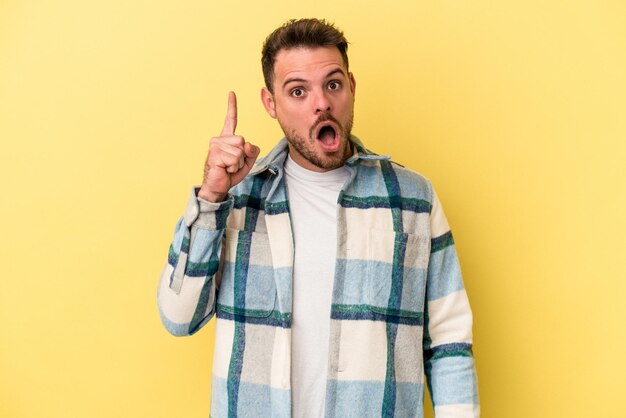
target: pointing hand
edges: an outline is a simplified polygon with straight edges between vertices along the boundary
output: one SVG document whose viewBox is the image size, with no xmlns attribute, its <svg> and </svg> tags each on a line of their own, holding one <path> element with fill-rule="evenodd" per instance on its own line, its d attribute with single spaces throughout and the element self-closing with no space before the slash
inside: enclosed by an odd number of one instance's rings
<svg viewBox="0 0 626 418">
<path fill-rule="evenodd" d="M 208 155 L 205 163 L 203 183 L 198 194 L 200 198 L 213 202 L 224 202 L 230 188 L 242 181 L 251 169 L 261 149 L 251 143 L 244 140 L 243 136 L 235 135 L 235 131 L 237 123 L 237 104 L 235 92 L 229 92 L 228 101 L 228 108 L 223 128 L 220 136 L 211 138 Z"/>
</svg>

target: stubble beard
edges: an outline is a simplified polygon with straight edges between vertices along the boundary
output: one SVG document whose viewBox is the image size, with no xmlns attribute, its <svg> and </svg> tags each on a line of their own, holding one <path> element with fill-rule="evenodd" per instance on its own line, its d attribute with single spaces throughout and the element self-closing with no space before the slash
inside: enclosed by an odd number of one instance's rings
<svg viewBox="0 0 626 418">
<path fill-rule="evenodd" d="M 304 138 L 297 134 L 295 130 L 287 131 L 279 121 L 288 142 L 300 155 L 315 166 L 324 170 L 332 170 L 341 167 L 350 156 L 350 139 L 353 122 L 353 114 L 351 114 L 349 119 L 345 126 L 332 116 L 327 114 L 322 114 L 318 119 L 310 128 L 308 138 Z M 326 121 L 332 121 L 338 126 L 341 131 L 336 133 L 340 136 L 340 140 L 344 141 L 343 146 L 335 152 L 329 153 L 325 152 L 320 156 L 315 151 L 317 139 L 313 137 L 316 125 Z"/>
</svg>

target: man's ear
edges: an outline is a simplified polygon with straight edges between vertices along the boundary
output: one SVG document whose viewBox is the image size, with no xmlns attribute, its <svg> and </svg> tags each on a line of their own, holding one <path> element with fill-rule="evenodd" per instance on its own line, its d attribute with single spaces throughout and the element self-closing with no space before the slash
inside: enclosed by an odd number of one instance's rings
<svg viewBox="0 0 626 418">
<path fill-rule="evenodd" d="M 356 83 L 356 81 L 352 72 L 348 72 L 351 89 L 353 96 L 355 95 Z"/>
<path fill-rule="evenodd" d="M 261 90 L 261 99 L 264 107 L 267 112 L 272 118 L 276 118 L 276 114 L 275 103 L 272 93 L 265 87 L 264 86 Z"/>
</svg>

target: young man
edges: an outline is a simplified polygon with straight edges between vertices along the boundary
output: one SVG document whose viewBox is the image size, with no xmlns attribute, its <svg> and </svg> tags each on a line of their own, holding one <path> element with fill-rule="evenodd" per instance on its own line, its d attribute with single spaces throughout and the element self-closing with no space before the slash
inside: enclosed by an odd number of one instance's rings
<svg viewBox="0 0 626 418">
<path fill-rule="evenodd" d="M 163 323 L 173 335 L 191 335 L 216 315 L 216 330 L 212 385 L 211 417 L 422 417 L 425 372 L 437 417 L 477 417 L 479 413 L 477 387 L 472 351 L 472 318 L 450 229 L 431 185 L 425 178 L 367 150 L 351 132 L 356 83 L 348 65 L 347 42 L 341 32 L 324 21 L 306 19 L 289 22 L 273 32 L 264 43 L 262 62 L 266 86 L 260 95 L 267 113 L 278 121 L 287 137 L 255 165 L 260 150 L 235 132 L 237 116 L 236 97 L 230 92 L 226 119 L 221 135 L 211 139 L 202 186 L 193 190 L 184 217 L 179 221 L 159 286 L 158 302 Z"/>
</svg>

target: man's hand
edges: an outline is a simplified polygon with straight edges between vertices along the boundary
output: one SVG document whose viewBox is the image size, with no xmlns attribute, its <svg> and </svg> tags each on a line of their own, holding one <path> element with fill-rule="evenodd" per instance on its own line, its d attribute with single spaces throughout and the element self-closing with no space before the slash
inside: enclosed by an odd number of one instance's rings
<svg viewBox="0 0 626 418">
<path fill-rule="evenodd" d="M 198 194 L 200 198 L 212 202 L 220 202 L 224 201 L 230 188 L 242 181 L 252 168 L 260 151 L 257 146 L 245 141 L 243 137 L 235 134 L 237 122 L 237 107 L 236 96 L 234 92 L 229 92 L 227 113 L 223 128 L 220 136 L 211 138 L 208 155 L 205 163 L 203 183 Z"/>
</svg>

